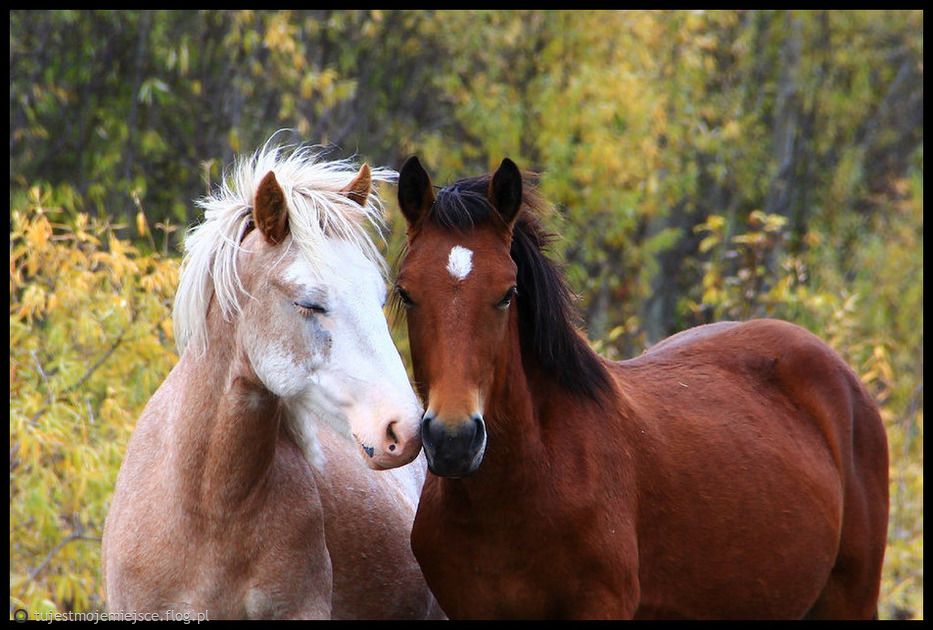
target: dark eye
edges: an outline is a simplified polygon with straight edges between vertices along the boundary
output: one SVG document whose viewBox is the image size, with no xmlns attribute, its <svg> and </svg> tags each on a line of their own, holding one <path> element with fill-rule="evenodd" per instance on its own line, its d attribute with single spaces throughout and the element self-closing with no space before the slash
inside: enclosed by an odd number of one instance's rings
<svg viewBox="0 0 933 630">
<path fill-rule="evenodd" d="M 517 293 L 517 287 L 511 286 L 501 300 L 496 304 L 496 307 L 502 309 L 508 308 L 510 304 L 512 299 Z"/>
<path fill-rule="evenodd" d="M 401 302 L 405 307 L 409 307 L 413 305 L 413 301 L 409 295 L 404 289 L 397 285 L 396 284 L 395 290 L 398 297 Z"/>
<path fill-rule="evenodd" d="M 298 310 L 301 315 L 308 317 L 315 315 L 327 315 L 327 308 L 319 304 L 315 303 L 300 301 L 292 302 Z"/>
</svg>

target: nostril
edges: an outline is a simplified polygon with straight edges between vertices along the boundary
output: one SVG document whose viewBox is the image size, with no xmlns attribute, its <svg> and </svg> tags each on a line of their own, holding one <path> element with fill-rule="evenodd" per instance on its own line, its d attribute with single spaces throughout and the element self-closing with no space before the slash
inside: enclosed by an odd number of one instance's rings
<svg viewBox="0 0 933 630">
<path fill-rule="evenodd" d="M 433 449 L 434 445 L 433 437 L 431 434 L 431 423 L 434 418 L 433 414 L 425 413 L 422 422 L 422 441 L 424 445 L 430 449 Z"/>
<path fill-rule="evenodd" d="M 389 422 L 386 429 L 387 449 L 390 452 L 395 452 L 400 441 L 395 431 L 397 422 L 394 420 Z"/>
<path fill-rule="evenodd" d="M 472 418 L 475 425 L 473 438 L 470 446 L 475 450 L 478 450 L 483 447 L 486 437 L 485 423 L 481 414 L 473 414 Z"/>
</svg>

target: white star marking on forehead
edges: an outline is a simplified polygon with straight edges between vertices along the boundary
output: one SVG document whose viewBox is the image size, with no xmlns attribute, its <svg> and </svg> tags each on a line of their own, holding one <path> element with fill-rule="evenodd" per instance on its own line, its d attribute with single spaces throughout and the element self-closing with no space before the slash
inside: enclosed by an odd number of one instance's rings
<svg viewBox="0 0 933 630">
<path fill-rule="evenodd" d="M 453 278 L 459 281 L 463 280 L 469 275 L 472 270 L 472 260 L 473 252 L 470 250 L 458 245 L 453 247 L 450 252 L 448 262 L 446 268 Z"/>
</svg>

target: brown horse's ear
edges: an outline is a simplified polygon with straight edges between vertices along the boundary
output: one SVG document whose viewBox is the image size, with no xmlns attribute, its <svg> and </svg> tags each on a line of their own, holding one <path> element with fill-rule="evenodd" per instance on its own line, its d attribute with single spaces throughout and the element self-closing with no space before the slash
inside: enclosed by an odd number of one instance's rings
<svg viewBox="0 0 933 630">
<path fill-rule="evenodd" d="M 523 185 L 521 173 L 516 164 L 508 158 L 505 158 L 493 176 L 489 188 L 488 197 L 490 201 L 497 210 L 507 226 L 512 227 L 522 203 L 522 191 Z"/>
<path fill-rule="evenodd" d="M 349 199 L 361 206 L 365 206 L 371 189 L 371 170 L 368 164 L 364 163 L 360 168 L 358 173 L 354 178 L 342 191 Z"/>
<path fill-rule="evenodd" d="M 253 209 L 254 223 L 270 244 L 277 245 L 283 241 L 289 232 L 287 204 L 285 194 L 271 170 L 262 180 L 255 194 Z"/>
<path fill-rule="evenodd" d="M 399 206 L 408 223 L 409 230 L 418 226 L 433 204 L 435 197 L 431 180 L 416 156 L 412 156 L 404 164 L 399 174 L 398 193 Z"/>
</svg>

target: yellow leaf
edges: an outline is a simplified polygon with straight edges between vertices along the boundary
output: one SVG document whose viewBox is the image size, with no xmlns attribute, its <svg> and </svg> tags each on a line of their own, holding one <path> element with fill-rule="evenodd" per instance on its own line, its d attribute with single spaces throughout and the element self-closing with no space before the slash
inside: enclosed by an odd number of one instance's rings
<svg viewBox="0 0 933 630">
<path fill-rule="evenodd" d="M 164 318 L 160 323 L 160 327 L 163 332 L 167 338 L 172 339 L 173 337 L 173 323 L 171 318 Z"/>
<path fill-rule="evenodd" d="M 43 215 L 27 229 L 26 236 L 26 240 L 32 248 L 40 250 L 44 249 L 52 233 L 52 229 L 48 220 Z"/>
<path fill-rule="evenodd" d="M 704 238 L 700 243 L 697 250 L 701 253 L 705 253 L 717 245 L 720 241 L 719 235 L 714 234 Z"/>
</svg>

